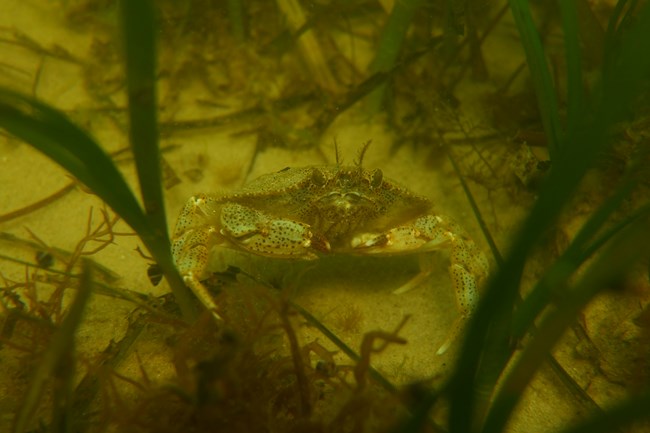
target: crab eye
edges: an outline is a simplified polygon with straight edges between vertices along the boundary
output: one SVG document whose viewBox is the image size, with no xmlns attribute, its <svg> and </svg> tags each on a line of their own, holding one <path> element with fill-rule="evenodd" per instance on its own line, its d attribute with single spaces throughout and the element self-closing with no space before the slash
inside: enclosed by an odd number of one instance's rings
<svg viewBox="0 0 650 433">
<path fill-rule="evenodd" d="M 371 188 L 375 188 L 379 187 L 382 183 L 383 178 L 383 174 L 381 170 L 379 169 L 375 169 L 372 174 L 371 177 L 370 184 Z"/>
</svg>

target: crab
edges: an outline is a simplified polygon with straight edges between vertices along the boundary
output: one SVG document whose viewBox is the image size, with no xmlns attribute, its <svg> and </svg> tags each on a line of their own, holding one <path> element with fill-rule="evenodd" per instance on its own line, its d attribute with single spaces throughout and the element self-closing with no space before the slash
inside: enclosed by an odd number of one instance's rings
<svg viewBox="0 0 650 433">
<path fill-rule="evenodd" d="M 330 254 L 363 255 L 390 255 L 420 254 L 420 273 L 395 292 L 402 293 L 424 282 L 432 272 L 431 259 L 426 253 L 447 248 L 450 260 L 449 272 L 459 313 L 447 338 L 436 353 L 441 354 L 446 351 L 477 306 L 479 289 L 488 272 L 488 261 L 476 244 L 460 226 L 450 218 L 432 213 L 432 203 L 426 198 L 415 194 L 384 176 L 380 169 L 369 170 L 362 167 L 363 156 L 367 148 L 366 143 L 354 164 L 346 166 L 340 164 L 332 165 L 287 168 L 259 177 L 233 193 L 218 195 L 199 194 L 190 198 L 181 211 L 173 234 L 172 253 L 176 265 L 185 282 L 217 321 L 222 321 L 219 309 L 202 280 L 209 276 L 208 263 L 214 247 L 227 247 L 257 255 L 281 259 L 313 260 Z"/>
</svg>

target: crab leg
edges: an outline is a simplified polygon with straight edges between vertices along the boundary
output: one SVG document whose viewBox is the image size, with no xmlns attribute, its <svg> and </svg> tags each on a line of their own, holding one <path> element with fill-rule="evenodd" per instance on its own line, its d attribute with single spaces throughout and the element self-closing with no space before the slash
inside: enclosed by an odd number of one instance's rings
<svg viewBox="0 0 650 433">
<path fill-rule="evenodd" d="M 172 253 L 177 267 L 186 284 L 212 314 L 216 320 L 222 320 L 217 307 L 208 290 L 200 281 L 208 276 L 206 270 L 212 249 L 217 245 L 249 251 L 256 254 L 282 258 L 313 259 L 317 257 L 314 251 L 329 252 L 330 248 L 329 243 L 321 236 L 313 234 L 308 225 L 297 221 L 273 218 L 264 213 L 242 205 L 233 203 L 222 203 L 216 199 L 203 194 L 189 199 L 180 214 L 175 228 L 172 245 Z"/>
<path fill-rule="evenodd" d="M 487 275 L 489 267 L 486 257 L 460 226 L 452 220 L 442 216 L 427 215 L 417 219 L 411 224 L 400 226 L 379 234 L 363 234 L 354 238 L 351 243 L 353 251 L 366 254 L 399 254 L 447 249 L 450 254 L 450 263 L 449 272 L 460 316 L 455 322 L 449 335 L 437 352 L 439 355 L 445 352 L 461 330 L 463 325 L 475 310 L 479 297 L 479 286 Z M 430 264 L 421 260 L 421 272 L 410 281 L 395 291 L 395 293 L 403 293 L 420 284 L 427 279 L 431 272 Z"/>
<path fill-rule="evenodd" d="M 203 195 L 190 198 L 183 208 L 178 218 L 174 232 L 172 244 L 172 253 L 176 266 L 186 285 L 190 288 L 200 301 L 211 313 L 216 320 L 222 320 L 217 307 L 208 290 L 201 282 L 207 266 L 211 248 L 220 242 L 218 229 L 214 223 L 217 219 L 218 203 L 213 198 Z"/>
</svg>

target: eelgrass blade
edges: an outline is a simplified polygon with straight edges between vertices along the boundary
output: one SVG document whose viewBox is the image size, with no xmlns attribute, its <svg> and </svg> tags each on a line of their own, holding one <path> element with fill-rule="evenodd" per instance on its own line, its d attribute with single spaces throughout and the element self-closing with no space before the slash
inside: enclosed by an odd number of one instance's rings
<svg viewBox="0 0 650 433">
<path fill-rule="evenodd" d="M 195 316 L 191 294 L 178 274 L 172 260 L 166 230 L 155 230 L 126 182 L 108 154 L 84 131 L 75 125 L 61 112 L 39 101 L 6 89 L 0 88 L 0 126 L 13 135 L 31 145 L 60 165 L 83 183 L 112 208 L 141 238 L 164 272 L 185 318 L 190 319 Z M 166 236 L 160 236 L 163 231 Z"/>
<path fill-rule="evenodd" d="M 567 117 L 566 128 L 567 134 L 563 138 L 564 145 L 570 145 L 576 139 L 571 135 L 577 133 L 583 120 L 584 114 L 584 99 L 580 43 L 578 34 L 579 30 L 578 15 L 576 1 L 558 1 L 560 11 L 564 36 L 565 56 L 567 68 Z"/>
<path fill-rule="evenodd" d="M 54 334 L 52 339 L 33 375 L 22 405 L 15 418 L 12 433 L 22 433 L 26 431 L 38 407 L 47 386 L 52 380 L 61 381 L 58 385 L 65 384 L 71 387 L 74 367 L 74 339 L 76 331 L 82 319 L 84 310 L 91 293 L 92 281 L 92 266 L 90 262 L 83 260 L 82 273 L 77 294 L 59 328 Z M 70 404 L 70 400 L 64 391 L 60 397 L 65 400 L 54 399 L 54 405 L 62 404 L 62 407 L 54 407 L 56 424 L 54 431 L 65 431 L 68 424 L 71 420 L 65 419 L 70 407 L 64 407 Z"/>
<path fill-rule="evenodd" d="M 647 390 L 639 395 L 632 397 L 621 403 L 617 404 L 603 413 L 599 413 L 585 421 L 565 430 L 563 433 L 608 433 L 622 431 L 621 429 L 632 424 L 637 421 L 650 419 L 650 390 Z"/>
<path fill-rule="evenodd" d="M 369 73 L 372 75 L 384 73 L 390 71 L 395 67 L 398 57 L 401 48 L 416 11 L 422 0 L 403 0 L 395 2 L 379 41 L 374 58 L 369 67 Z M 385 99 L 386 85 L 382 84 L 370 94 L 366 97 L 366 109 L 369 114 L 373 115 L 379 112 Z"/>
<path fill-rule="evenodd" d="M 650 48 L 650 5 L 645 5 L 639 12 L 634 26 L 629 28 L 622 40 L 619 57 L 602 84 L 602 97 L 592 122 L 575 136 L 580 138 L 569 147 L 551 173 L 521 233 L 515 243 L 512 254 L 527 255 L 535 239 L 556 219 L 557 215 L 582 177 L 609 142 L 610 128 L 627 116 L 641 86 L 646 85 L 650 70 L 650 59 L 646 54 Z M 499 432 L 504 428 L 521 396 L 512 390 L 515 383 L 518 390 L 527 385 L 548 351 L 574 319 L 579 309 L 595 295 L 594 289 L 601 287 L 621 270 L 610 267 L 608 263 L 617 264 L 622 270 L 644 251 L 645 246 L 635 242 L 647 235 L 644 231 L 647 220 L 633 222 L 637 234 L 609 242 L 616 242 L 608 250 L 609 262 L 600 260 L 601 268 L 591 267 L 581 283 L 569 296 L 553 322 L 544 321 L 547 327 L 541 326 L 525 352 L 531 354 L 517 362 L 520 368 L 509 371 L 506 383 L 493 401 L 482 432 Z M 478 308 L 482 311 L 484 323 L 480 323 L 479 318 L 473 323 L 464 351 L 472 356 L 481 355 L 470 348 L 473 343 L 483 347 L 484 332 L 477 328 L 485 326 L 500 314 L 497 296 L 504 296 L 499 291 L 507 290 L 506 298 L 516 287 L 508 286 L 509 278 L 498 273 L 486 296 L 487 302 Z M 464 381 L 458 376 L 457 381 L 463 386 L 475 386 L 475 379 Z M 457 409 L 452 406 L 452 418 L 459 422 Z M 471 388 L 465 388 L 466 395 L 456 394 L 456 398 L 467 397 L 471 392 Z M 469 359 L 464 362 L 475 366 L 479 359 Z M 627 257 L 627 261 L 621 261 L 620 257 Z M 461 405 L 468 405 L 465 398 Z M 471 344 L 472 337 L 478 338 Z M 624 230 L 629 233 L 631 228 Z M 519 264 L 516 258 L 513 262 Z"/>
<path fill-rule="evenodd" d="M 637 221 L 615 240 L 611 246 L 589 267 L 584 276 L 574 289 L 566 293 L 562 301 L 556 303 L 557 309 L 544 318 L 534 339 L 528 343 L 521 355 L 510 369 L 501 387 L 483 427 L 483 432 L 496 432 L 503 431 L 512 411 L 521 398 L 524 390 L 545 361 L 545 357 L 573 322 L 584 306 L 601 290 L 624 275 L 626 271 L 642 257 L 646 257 L 650 252 L 650 224 L 646 218 Z"/>
<path fill-rule="evenodd" d="M 158 124 L 156 114 L 157 103 L 155 70 L 156 66 L 155 26 L 153 6 L 150 0 L 126 0 L 120 2 L 121 9 L 125 51 L 130 142 L 134 157 L 145 211 L 153 228 L 159 236 L 167 239 L 167 227 L 162 188 L 161 157 L 158 144 Z"/>
<path fill-rule="evenodd" d="M 528 0 L 509 0 L 510 7 L 521 38 L 534 88 L 537 97 L 539 109 L 547 140 L 549 153 L 551 160 L 555 160 L 564 149 L 560 148 L 562 137 L 562 133 L 559 115 L 558 103 L 551 75 L 539 34 L 533 21 Z"/>
<path fill-rule="evenodd" d="M 148 231 L 148 222 L 137 200 L 111 159 L 87 133 L 75 125 L 62 113 L 41 102 L 0 87 L 0 126 L 16 137 L 30 144 L 56 162 L 81 181 L 120 215 L 138 233 Z"/>
<path fill-rule="evenodd" d="M 127 85 L 129 106 L 130 140 L 136 164 L 142 197 L 148 223 L 147 230 L 136 230 L 165 275 L 184 317 L 189 320 L 195 318 L 195 311 L 189 290 L 178 273 L 171 255 L 170 243 L 167 227 L 162 181 L 161 157 L 158 141 L 158 131 L 156 85 L 156 55 L 154 6 L 152 0 L 121 0 L 120 5 L 125 43 Z"/>
<path fill-rule="evenodd" d="M 451 149 L 446 153 L 451 163 L 457 178 L 458 178 L 465 195 L 484 236 L 490 248 L 493 257 L 499 267 L 503 265 L 503 258 L 497 246 L 483 217 L 479 207 L 458 165 Z"/>
<path fill-rule="evenodd" d="M 241 0 L 228 0 L 228 13 L 231 32 L 235 39 L 240 43 L 245 41 L 246 37 L 244 18 L 244 7 Z"/>
<path fill-rule="evenodd" d="M 496 323 L 512 309 L 517 296 L 520 278 L 526 258 L 540 237 L 556 220 L 562 208 L 571 197 L 581 179 L 608 144 L 611 126 L 625 118 L 629 106 L 634 100 L 640 85 L 650 72 L 650 22 L 650 8 L 646 6 L 637 16 L 637 20 L 626 36 L 626 43 L 621 45 L 619 58 L 602 87 L 602 97 L 593 119 L 588 126 L 576 134 L 576 142 L 564 149 L 542 187 L 537 200 L 516 238 L 503 267 L 494 275 L 470 324 L 457 366 L 448 387 L 450 398 L 450 430 L 459 433 L 472 431 L 473 427 L 483 419 L 482 409 L 487 405 L 487 401 L 477 400 L 476 390 L 480 384 L 485 384 L 485 377 L 494 377 L 502 371 L 509 358 L 507 353 L 501 354 L 501 364 L 481 365 L 481 359 L 485 354 L 503 348 L 502 341 L 510 336 L 489 334 L 488 329 L 494 329 Z M 490 425 L 502 427 L 510 416 L 512 407 L 508 410 L 495 412 Z M 487 429 L 483 431 L 498 432 L 501 428 Z M 493 359 L 498 359 L 499 355 L 490 354 Z M 484 396 L 489 399 L 489 389 Z"/>
<path fill-rule="evenodd" d="M 148 79 L 153 69 L 152 57 L 147 62 L 150 74 L 141 72 L 141 77 L 134 78 L 136 94 L 139 88 L 143 93 L 130 95 L 136 100 L 132 120 L 135 124 L 134 152 L 142 188 L 143 198 L 148 214 L 144 213 L 137 199 L 110 157 L 88 134 L 74 124 L 62 113 L 44 103 L 7 89 L 0 88 L 0 127 L 39 150 L 67 170 L 109 205 L 137 233 L 160 266 L 168 280 L 175 297 L 186 319 L 192 319 L 195 315 L 191 294 L 178 274 L 171 257 L 162 190 L 155 110 L 150 104 L 156 104 L 153 87 L 156 82 Z M 137 100 L 140 95 L 144 100 Z"/>
<path fill-rule="evenodd" d="M 565 288 L 569 277 L 600 247 L 627 225 L 639 218 L 647 215 L 650 211 L 649 207 L 644 207 L 631 217 L 616 225 L 593 243 L 589 244 L 594 235 L 601 229 L 608 219 L 619 207 L 630 194 L 636 183 L 634 179 L 630 178 L 621 185 L 617 190 L 589 219 L 580 230 L 566 250 L 536 284 L 517 310 L 513 325 L 513 336 L 516 341 L 522 338 L 528 331 L 537 317 L 550 301 L 553 295 Z"/>
<path fill-rule="evenodd" d="M 618 0 L 609 18 L 608 25 L 605 33 L 604 62 L 605 65 L 610 64 L 611 55 L 615 53 L 616 42 L 617 40 L 617 30 L 624 10 L 628 0 Z"/>
</svg>

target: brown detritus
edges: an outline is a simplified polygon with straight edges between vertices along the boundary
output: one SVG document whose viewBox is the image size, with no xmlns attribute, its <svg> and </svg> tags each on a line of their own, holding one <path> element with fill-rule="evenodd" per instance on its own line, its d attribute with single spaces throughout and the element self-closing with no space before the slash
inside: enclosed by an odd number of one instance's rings
<svg viewBox="0 0 650 433">
<path fill-rule="evenodd" d="M 364 317 L 362 310 L 358 306 L 352 305 L 344 306 L 340 312 L 335 317 L 335 324 L 341 332 L 354 334 L 358 334 L 362 328 Z"/>
<path fill-rule="evenodd" d="M 329 351 L 317 341 L 313 341 L 301 347 L 303 356 L 310 366 L 313 371 L 315 381 L 321 380 L 332 389 L 353 389 L 353 385 L 347 380 L 347 376 L 353 371 L 354 365 L 338 365 L 334 357 L 339 351 Z M 318 359 L 313 359 L 312 353 Z"/>
<path fill-rule="evenodd" d="M 354 375 L 357 386 L 356 391 L 360 392 L 366 387 L 371 354 L 377 354 L 382 352 L 391 344 L 398 344 L 402 345 L 408 342 L 397 335 L 411 316 L 406 315 L 397 327 L 394 332 L 390 333 L 383 331 L 374 331 L 366 333 L 362 341 L 360 352 L 360 358 L 354 370 Z M 376 341 L 380 341 L 379 345 L 375 347 Z"/>
<path fill-rule="evenodd" d="M 305 360 L 310 360 L 312 352 L 321 359 L 316 362 L 314 369 L 319 373 L 322 374 L 326 377 L 330 377 L 334 375 L 338 367 L 337 367 L 334 356 L 338 351 L 329 351 L 319 343 L 316 340 L 302 346 L 301 353 Z"/>
<path fill-rule="evenodd" d="M 411 316 L 405 316 L 404 318 L 392 333 L 383 331 L 373 331 L 365 334 L 361 345 L 360 358 L 357 362 L 353 370 L 353 374 L 356 382 L 356 387 L 353 393 L 345 404 L 341 408 L 329 427 L 334 431 L 364 432 L 368 422 L 371 415 L 370 412 L 373 406 L 374 392 L 366 392 L 368 386 L 367 379 L 369 375 L 371 355 L 381 353 L 391 344 L 406 344 L 406 340 L 397 335 Z M 379 345 L 375 346 L 378 341 Z"/>
<path fill-rule="evenodd" d="M 216 325 L 207 314 L 187 328 L 178 328 L 177 324 L 163 320 L 152 312 L 141 310 L 131 316 L 125 337 L 112 343 L 98 356 L 82 359 L 87 373 L 76 388 L 73 395 L 75 426 L 95 425 L 104 430 L 173 433 L 183 431 L 206 432 L 227 430 L 234 433 L 256 431 L 322 433 L 376 431 L 375 426 L 387 426 L 396 421 L 397 397 L 377 386 L 370 395 L 366 376 L 370 373 L 370 357 L 386 349 L 389 344 L 404 342 L 397 335 L 405 321 L 393 332 L 374 331 L 364 338 L 360 359 L 356 365 L 339 365 L 334 352 L 315 341 L 301 343 L 291 305 L 283 300 L 284 290 L 278 293 L 256 283 L 243 289 L 236 279 L 222 289 L 228 329 Z M 51 317 L 56 317 L 60 310 L 37 298 L 33 278 L 23 285 L 5 281 L 8 294 L 2 298 L 5 309 L 17 310 L 13 324 L 9 322 L 2 340 L 8 342 L 3 349 L 19 353 L 26 359 L 37 359 L 38 347 L 45 345 L 54 328 Z M 99 236 L 99 246 L 105 245 L 111 225 L 110 218 L 88 228 L 73 257 L 80 257 L 93 234 Z M 30 294 L 20 312 L 21 300 L 11 295 L 17 289 Z M 52 284 L 68 284 L 75 280 L 58 276 Z M 30 328 L 31 340 L 24 340 L 26 326 Z M 356 388 L 345 378 L 353 375 L 357 382 Z M 151 354 L 151 344 L 159 348 Z M 39 274 L 53 271 L 40 269 Z"/>
<path fill-rule="evenodd" d="M 0 224 L 17 218 L 23 217 L 40 209 L 56 201 L 70 192 L 77 186 L 77 182 L 71 182 L 59 190 L 49 196 L 22 208 L 10 212 L 2 215 L 0 215 Z"/>
<path fill-rule="evenodd" d="M 281 324 L 289 341 L 290 349 L 294 367 L 300 398 L 300 415 L 308 418 L 312 411 L 311 402 L 310 389 L 305 372 L 304 360 L 300 348 L 297 337 L 289 320 L 288 314 L 289 310 L 288 304 L 283 303 L 280 313 Z"/>
<path fill-rule="evenodd" d="M 86 230 L 72 252 L 66 252 L 49 246 L 33 231 L 26 229 L 33 240 L 25 240 L 9 237 L 3 238 L 19 246 L 42 252 L 57 259 L 53 266 L 41 267 L 44 263 L 29 263 L 10 258 L 16 263 L 24 263 L 25 267 L 23 281 L 11 282 L 5 276 L 1 297 L 3 316 L 2 336 L 3 350 L 13 350 L 19 363 L 9 362 L 3 366 L 8 372 L 19 377 L 24 377 L 38 365 L 45 362 L 41 359 L 45 350 L 51 343 L 53 335 L 59 330 L 68 312 L 69 304 L 66 299 L 68 293 L 77 291 L 80 283 L 78 264 L 83 256 L 93 255 L 112 244 L 116 236 L 122 235 L 112 230 L 119 218 L 102 208 L 100 222 L 93 222 L 93 211 L 91 207 L 89 214 Z M 54 397 L 41 399 L 36 410 L 39 418 L 47 419 L 43 414 L 51 412 L 51 405 L 58 404 L 56 399 L 66 398 L 55 388 L 59 385 L 58 378 L 49 378 L 40 389 Z M 88 397 L 87 390 L 98 386 L 82 387 L 88 381 L 83 381 L 79 384 L 78 391 Z M 25 400 L 20 399 L 16 400 L 17 405 L 35 404 L 33 399 L 28 404 L 29 395 L 24 395 Z M 85 413 L 74 420 L 80 422 L 87 417 Z M 75 406 L 83 400 L 74 395 Z M 70 367 L 76 363 L 71 362 L 64 367 Z M 111 274 L 104 272 L 104 279 Z M 69 356 L 78 356 L 71 352 Z M 61 415 L 60 409 L 56 412 Z"/>
</svg>

